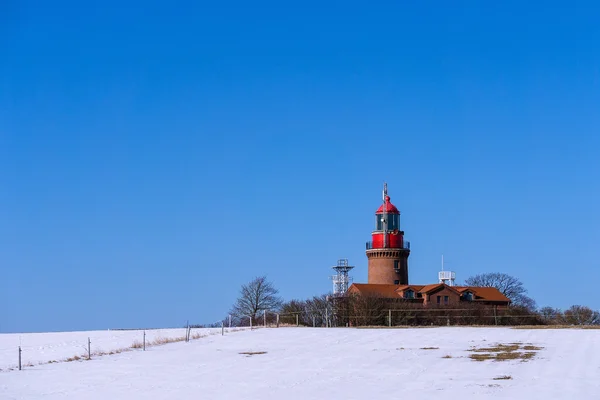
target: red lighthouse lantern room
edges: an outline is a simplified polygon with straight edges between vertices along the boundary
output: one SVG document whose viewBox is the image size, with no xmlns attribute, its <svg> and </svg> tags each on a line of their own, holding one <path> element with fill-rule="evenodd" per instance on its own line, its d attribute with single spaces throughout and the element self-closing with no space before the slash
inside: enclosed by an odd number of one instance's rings
<svg viewBox="0 0 600 400">
<path fill-rule="evenodd" d="M 383 194 L 383 204 L 376 210 L 376 224 L 375 229 L 372 233 L 372 242 L 367 244 L 367 249 L 391 248 L 400 249 L 408 248 L 409 242 L 406 243 L 407 247 L 405 247 L 404 238 L 403 239 L 404 232 L 400 230 L 400 211 L 390 201 L 390 197 L 387 193 L 387 186 L 385 184 Z"/>
</svg>

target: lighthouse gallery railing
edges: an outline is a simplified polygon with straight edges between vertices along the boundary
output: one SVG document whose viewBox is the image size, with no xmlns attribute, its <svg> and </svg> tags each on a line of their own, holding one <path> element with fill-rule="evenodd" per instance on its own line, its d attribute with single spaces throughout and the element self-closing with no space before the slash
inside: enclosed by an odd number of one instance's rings
<svg viewBox="0 0 600 400">
<path fill-rule="evenodd" d="M 367 243 L 366 241 L 366 250 L 370 250 L 376 248 L 384 248 L 382 247 L 373 247 L 373 243 L 372 241 L 368 241 Z M 410 250 L 410 243 L 409 241 L 405 241 L 401 247 L 392 247 L 394 248 L 398 248 Z M 388 248 L 390 248 L 389 246 Z"/>
</svg>

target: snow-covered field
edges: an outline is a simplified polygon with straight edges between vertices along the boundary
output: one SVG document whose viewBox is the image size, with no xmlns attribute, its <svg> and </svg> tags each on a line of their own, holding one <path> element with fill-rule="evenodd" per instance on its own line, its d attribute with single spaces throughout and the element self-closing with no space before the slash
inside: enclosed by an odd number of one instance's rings
<svg viewBox="0 0 600 400">
<path fill-rule="evenodd" d="M 18 364 L 18 347 L 21 346 L 22 352 L 22 365 L 37 364 L 64 360 L 76 356 L 83 356 L 87 357 L 88 337 L 90 341 L 90 348 L 92 355 L 103 352 L 108 353 L 130 348 L 135 342 L 142 343 L 146 332 L 146 343 L 150 344 L 168 339 L 184 338 L 186 334 L 186 328 L 179 329 L 135 330 L 117 330 L 70 332 L 11 334 L 0 334 L 0 370 L 4 371 L 11 368 L 16 368 Z M 192 329 L 190 337 L 221 333 L 221 329 L 210 328 L 212 329 Z"/>
<path fill-rule="evenodd" d="M 443 327 L 439 328 L 393 329 L 276 328 L 211 335 L 188 343 L 182 342 L 153 347 L 144 352 L 134 351 L 100 357 L 91 360 L 38 365 L 19 371 L 0 371 L 0 399 L 112 399 L 271 399 L 343 399 L 422 398 L 433 395 L 478 399 L 600 399 L 600 330 L 480 328 Z M 86 343 L 88 333 L 41 334 L 37 340 L 41 349 L 52 343 L 71 343 L 70 349 L 81 349 L 80 342 Z M 0 335 L 0 349 L 15 348 L 13 335 Z M 491 348 L 498 344 L 517 346 L 519 350 L 469 351 L 474 348 Z M 474 361 L 470 356 L 495 357 L 499 354 L 509 354 L 511 359 Z M 9 354 L 0 352 L 0 365 L 12 364 L 14 349 Z M 114 336 L 115 347 L 129 344 L 135 338 Z M 108 335 L 103 343 L 107 349 L 112 346 Z M 116 336 L 126 333 L 109 332 Z"/>
</svg>

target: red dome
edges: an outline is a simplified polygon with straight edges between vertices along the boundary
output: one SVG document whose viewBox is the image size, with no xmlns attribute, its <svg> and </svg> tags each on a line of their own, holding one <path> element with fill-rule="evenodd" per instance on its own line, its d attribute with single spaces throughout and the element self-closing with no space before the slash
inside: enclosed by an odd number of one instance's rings
<svg viewBox="0 0 600 400">
<path fill-rule="evenodd" d="M 390 202 L 390 197 L 386 195 L 385 200 L 386 212 L 392 214 L 400 214 L 399 210 Z M 383 205 L 381 205 L 376 212 L 376 214 L 382 214 L 383 212 Z"/>
</svg>

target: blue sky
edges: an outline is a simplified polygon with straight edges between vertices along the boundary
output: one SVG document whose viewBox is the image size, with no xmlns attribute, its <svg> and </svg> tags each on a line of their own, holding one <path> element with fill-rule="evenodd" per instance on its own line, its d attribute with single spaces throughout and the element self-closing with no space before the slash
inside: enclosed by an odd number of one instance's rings
<svg viewBox="0 0 600 400">
<path fill-rule="evenodd" d="M 516 2 L 397 2 L 304 2 L 291 5 L 280 2 L 141 2 L 108 0 L 93 6 L 76 1 L 7 1 L 0 6 L 0 332 L 96 329 L 123 327 L 182 326 L 187 321 L 209 323 L 226 315 L 242 283 L 265 273 L 285 298 L 305 298 L 331 290 L 330 270 L 338 258 L 349 258 L 355 282 L 367 282 L 364 244 L 370 237 L 383 182 L 387 180 L 392 201 L 402 212 L 401 223 L 412 248 L 409 264 L 410 283 L 434 283 L 442 255 L 461 281 L 476 273 L 500 271 L 519 277 L 539 304 L 564 308 L 579 303 L 600 309 L 595 283 L 600 281 L 600 160 L 600 26 L 596 23 L 600 8 L 592 2 Z"/>
</svg>

